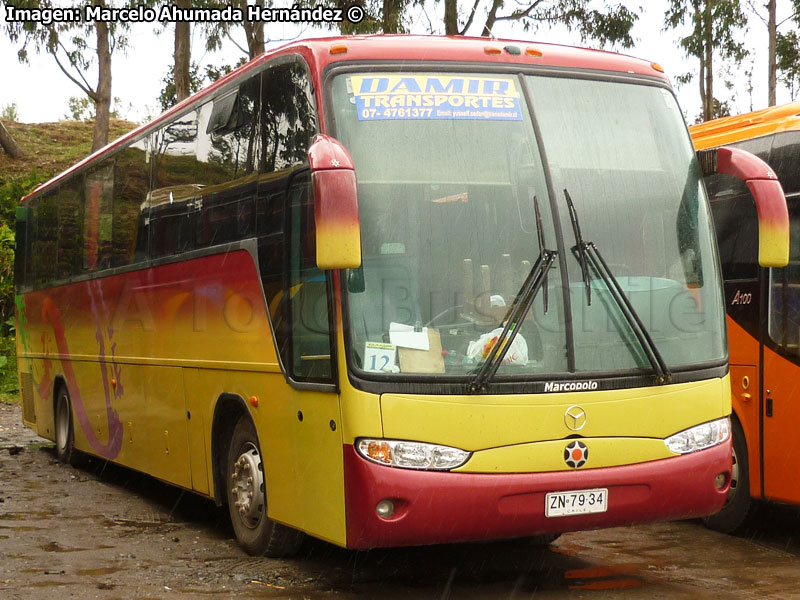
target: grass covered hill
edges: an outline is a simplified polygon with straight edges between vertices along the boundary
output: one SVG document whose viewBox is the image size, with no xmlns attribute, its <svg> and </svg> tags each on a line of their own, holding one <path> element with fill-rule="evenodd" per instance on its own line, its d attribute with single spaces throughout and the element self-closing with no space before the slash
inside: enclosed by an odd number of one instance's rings
<svg viewBox="0 0 800 600">
<path fill-rule="evenodd" d="M 90 152 L 93 129 L 93 121 L 62 121 L 51 123 L 39 123 L 29 124 L 4 121 L 6 128 L 26 155 L 22 160 L 13 160 L 0 149 L 0 182 L 9 179 L 26 178 L 30 174 L 35 173 L 47 179 L 60 172 L 87 156 Z M 110 123 L 109 140 L 114 140 L 135 128 L 137 124 L 122 120 L 112 119 Z"/>
</svg>

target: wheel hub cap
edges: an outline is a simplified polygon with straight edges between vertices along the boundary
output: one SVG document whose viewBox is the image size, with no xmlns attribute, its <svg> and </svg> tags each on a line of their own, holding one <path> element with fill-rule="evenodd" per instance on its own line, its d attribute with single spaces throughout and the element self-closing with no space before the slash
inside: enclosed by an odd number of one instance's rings
<svg viewBox="0 0 800 600">
<path fill-rule="evenodd" d="M 243 523 L 252 528 L 256 526 L 261 517 L 264 505 L 263 478 L 260 455 L 255 447 L 251 445 L 243 451 L 235 462 L 232 477 L 232 495 L 235 500 L 234 504 Z"/>
</svg>

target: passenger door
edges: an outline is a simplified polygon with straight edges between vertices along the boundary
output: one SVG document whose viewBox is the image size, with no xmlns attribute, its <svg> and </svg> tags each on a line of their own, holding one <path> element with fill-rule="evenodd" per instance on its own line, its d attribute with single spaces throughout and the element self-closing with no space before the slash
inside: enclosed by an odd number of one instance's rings
<svg viewBox="0 0 800 600">
<path fill-rule="evenodd" d="M 766 276 L 767 330 L 763 337 L 763 434 L 764 496 L 770 499 L 794 503 L 800 502 L 800 481 L 796 476 L 800 454 L 800 436 L 797 431 L 800 420 L 800 198 L 788 199 L 791 224 L 790 261 L 788 267 L 768 269 Z"/>
</svg>

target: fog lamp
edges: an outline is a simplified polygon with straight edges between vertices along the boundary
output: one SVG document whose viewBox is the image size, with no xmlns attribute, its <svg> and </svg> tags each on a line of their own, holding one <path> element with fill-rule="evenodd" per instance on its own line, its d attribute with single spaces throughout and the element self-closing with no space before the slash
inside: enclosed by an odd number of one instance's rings
<svg viewBox="0 0 800 600">
<path fill-rule="evenodd" d="M 384 499 L 379 502 L 376 507 L 376 511 L 377 515 L 381 518 L 386 519 L 390 518 L 394 513 L 395 508 L 393 502 L 387 499 Z"/>
<path fill-rule="evenodd" d="M 721 473 L 715 477 L 714 482 L 715 487 L 719 490 L 723 489 L 727 482 L 727 474 Z"/>
</svg>

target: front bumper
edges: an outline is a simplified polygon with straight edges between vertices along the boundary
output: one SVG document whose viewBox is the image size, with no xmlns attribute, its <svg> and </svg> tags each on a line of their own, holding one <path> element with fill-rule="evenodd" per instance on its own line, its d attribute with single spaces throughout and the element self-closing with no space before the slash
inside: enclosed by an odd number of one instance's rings
<svg viewBox="0 0 800 600">
<path fill-rule="evenodd" d="M 724 443 L 696 453 L 631 465 L 595 469 L 542 473 L 488 474 L 418 471 L 382 466 L 363 459 L 352 445 L 345 445 L 344 452 L 347 547 L 355 549 L 433 544 L 511 538 L 705 516 L 720 511 L 727 497 L 731 471 L 731 438 Z M 550 492 L 587 489 L 608 488 L 608 511 L 601 513 L 549 518 L 544 516 L 545 495 Z M 396 509 L 389 519 L 377 517 L 376 506 L 383 499 L 391 499 Z M 718 490 L 714 484 L 715 476 L 727 474 L 725 486 Z"/>
</svg>

